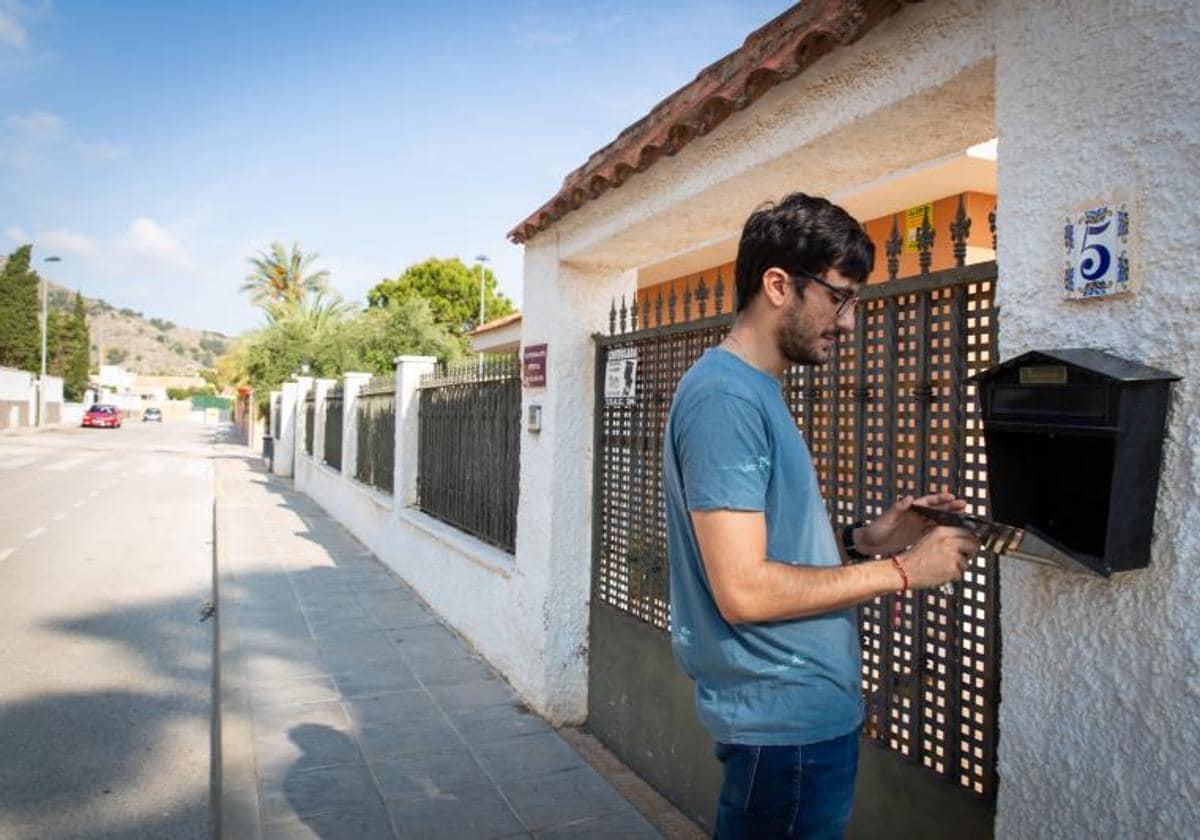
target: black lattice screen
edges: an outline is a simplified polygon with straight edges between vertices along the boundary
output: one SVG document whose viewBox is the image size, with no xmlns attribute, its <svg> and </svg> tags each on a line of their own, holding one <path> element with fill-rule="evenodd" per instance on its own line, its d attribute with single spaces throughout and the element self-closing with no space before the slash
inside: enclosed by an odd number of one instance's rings
<svg viewBox="0 0 1200 840">
<path fill-rule="evenodd" d="M 840 524 L 875 517 L 902 494 L 948 490 L 968 499 L 973 513 L 987 515 L 985 463 L 973 391 L 965 378 L 994 363 L 993 297 L 996 264 L 988 263 L 872 286 L 864 290 L 855 335 L 841 342 L 836 356 L 823 368 L 792 368 L 785 377 L 782 390 L 813 455 L 832 518 Z M 984 796 L 994 796 L 998 650 L 995 557 L 980 554 L 953 596 L 934 591 L 904 597 L 900 628 L 891 623 L 894 595 L 860 607 L 867 736 L 959 785 Z M 621 312 L 621 333 L 598 338 L 594 566 L 594 597 L 660 629 L 669 627 L 665 519 L 661 478 L 663 433 L 672 395 L 680 377 L 702 353 L 725 337 L 733 317 L 727 313 L 684 323 L 662 323 L 661 309 L 652 328 L 646 303 L 640 331 L 625 332 L 625 308 Z M 606 360 L 614 350 L 633 348 L 637 355 L 636 394 L 628 404 L 604 404 L 603 382 Z"/>
</svg>

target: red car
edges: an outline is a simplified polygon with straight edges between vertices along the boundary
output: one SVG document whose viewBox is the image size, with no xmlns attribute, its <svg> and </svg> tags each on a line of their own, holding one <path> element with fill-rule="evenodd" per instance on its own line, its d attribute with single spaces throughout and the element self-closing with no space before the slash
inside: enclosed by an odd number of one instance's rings
<svg viewBox="0 0 1200 840">
<path fill-rule="evenodd" d="M 82 420 L 82 427 L 117 428 L 121 427 L 122 413 L 116 406 L 101 404 L 97 404 L 88 409 Z"/>
</svg>

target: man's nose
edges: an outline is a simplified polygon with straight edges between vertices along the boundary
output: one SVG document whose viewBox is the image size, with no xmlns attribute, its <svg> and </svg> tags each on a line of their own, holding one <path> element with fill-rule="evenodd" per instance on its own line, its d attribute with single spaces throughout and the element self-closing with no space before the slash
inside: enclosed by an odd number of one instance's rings
<svg viewBox="0 0 1200 840">
<path fill-rule="evenodd" d="M 835 324 L 839 332 L 849 334 L 853 332 L 856 320 L 856 307 L 851 306 L 837 316 Z"/>
</svg>

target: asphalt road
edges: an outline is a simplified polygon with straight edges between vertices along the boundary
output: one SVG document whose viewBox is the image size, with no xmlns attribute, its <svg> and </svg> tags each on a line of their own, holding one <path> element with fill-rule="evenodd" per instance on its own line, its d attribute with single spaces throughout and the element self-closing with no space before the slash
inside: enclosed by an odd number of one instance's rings
<svg viewBox="0 0 1200 840">
<path fill-rule="evenodd" d="M 212 654 L 212 621 L 201 621 L 201 609 L 211 599 L 213 458 L 220 453 L 218 429 L 188 424 L 143 424 L 134 420 L 117 430 L 75 428 L 0 437 L 0 838 L 199 838 L 211 836 L 209 805 Z"/>
</svg>

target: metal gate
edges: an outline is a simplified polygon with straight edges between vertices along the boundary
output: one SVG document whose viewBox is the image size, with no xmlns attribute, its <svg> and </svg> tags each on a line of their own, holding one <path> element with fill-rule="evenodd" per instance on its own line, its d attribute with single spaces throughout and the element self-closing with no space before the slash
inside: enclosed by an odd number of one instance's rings
<svg viewBox="0 0 1200 840">
<path fill-rule="evenodd" d="M 597 336 L 592 618 L 589 724 L 624 759 L 697 818 L 705 819 L 709 793 L 688 788 L 687 776 L 667 766 L 698 730 L 691 721 L 680 725 L 679 700 L 664 700 L 662 672 L 647 675 L 660 683 L 642 688 L 629 681 L 639 655 L 669 667 L 666 532 L 661 473 L 664 428 L 676 382 L 696 359 L 726 335 L 734 317 L 703 282 L 684 291 L 681 314 L 675 297 L 612 307 L 608 336 Z M 823 368 L 791 368 L 784 377 L 783 394 L 811 450 L 832 519 L 839 524 L 876 517 L 900 495 L 947 490 L 967 499 L 972 512 L 987 515 L 985 460 L 970 375 L 994 363 L 996 263 L 964 265 L 965 247 L 954 249 L 958 267 L 925 274 L 896 280 L 900 236 L 896 229 L 888 246 L 890 281 L 863 288 L 855 332 Z M 902 626 L 892 627 L 893 595 L 859 607 L 866 717 L 864 737 L 914 769 L 905 778 L 929 777 L 942 789 L 959 789 L 951 797 L 956 806 L 985 811 L 988 835 L 996 785 L 995 759 L 998 694 L 998 594 L 995 556 L 979 555 L 951 597 L 933 590 L 902 597 Z M 606 401 L 603 381 L 610 358 L 636 359 L 632 393 Z M 675 710 L 665 718 L 655 708 L 640 708 L 638 699 Z M 690 709 L 690 682 L 669 691 L 684 691 Z M 688 733 L 664 731 L 682 725 Z"/>
</svg>

